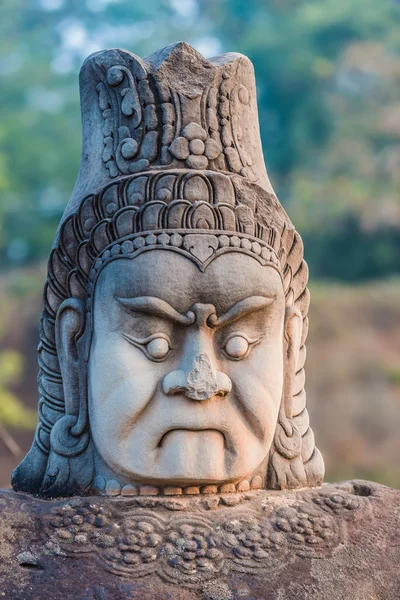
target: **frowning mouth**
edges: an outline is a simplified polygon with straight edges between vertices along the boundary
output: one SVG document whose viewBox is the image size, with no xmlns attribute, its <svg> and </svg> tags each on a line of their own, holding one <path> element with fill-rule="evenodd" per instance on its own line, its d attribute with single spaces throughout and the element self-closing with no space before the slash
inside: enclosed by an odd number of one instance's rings
<svg viewBox="0 0 400 600">
<path fill-rule="evenodd" d="M 178 427 L 176 428 L 172 428 L 166 431 L 161 437 L 157 445 L 157 449 L 162 448 L 165 443 L 167 439 L 171 434 L 178 433 L 184 434 L 185 433 L 193 434 L 194 433 L 198 433 L 203 435 L 208 433 L 214 436 L 217 434 L 218 436 L 222 437 L 224 446 L 226 446 L 227 441 L 224 433 L 218 429 L 208 428 L 196 428 L 192 427 L 188 428 Z M 206 442 L 206 438 L 204 441 Z"/>
</svg>

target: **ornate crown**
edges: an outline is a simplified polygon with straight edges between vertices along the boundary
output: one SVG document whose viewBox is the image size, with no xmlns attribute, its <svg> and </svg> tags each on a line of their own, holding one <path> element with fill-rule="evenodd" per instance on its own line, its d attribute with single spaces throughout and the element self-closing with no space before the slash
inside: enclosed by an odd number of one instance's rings
<svg viewBox="0 0 400 600">
<path fill-rule="evenodd" d="M 266 175 L 259 137 L 254 75 L 251 62 L 244 56 L 233 53 L 207 60 L 186 43 L 178 43 L 161 50 L 143 61 L 129 52 L 118 50 L 111 50 L 92 55 L 83 66 L 81 74 L 82 93 L 85 98 L 86 88 L 90 87 L 90 104 L 83 107 L 86 146 L 92 153 L 94 136 L 96 140 L 95 148 L 99 150 L 97 131 L 93 130 L 93 116 L 97 126 L 99 115 L 98 107 L 93 106 L 92 94 L 94 79 L 103 123 L 102 131 L 103 135 L 102 160 L 111 178 L 141 172 L 150 168 L 182 168 L 217 171 L 238 174 L 250 181 L 259 181 L 262 186 L 272 191 Z M 91 159 L 97 162 L 97 156 Z"/>
</svg>

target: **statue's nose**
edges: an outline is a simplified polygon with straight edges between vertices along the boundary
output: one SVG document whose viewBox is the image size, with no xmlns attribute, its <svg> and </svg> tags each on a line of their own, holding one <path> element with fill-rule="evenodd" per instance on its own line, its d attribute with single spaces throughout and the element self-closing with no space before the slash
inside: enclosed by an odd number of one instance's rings
<svg viewBox="0 0 400 600">
<path fill-rule="evenodd" d="M 203 353 L 196 356 L 193 361 L 191 370 L 187 373 L 182 370 L 175 370 L 167 374 L 164 378 L 162 384 L 163 392 L 167 395 L 172 395 L 182 393 L 189 399 L 199 401 L 207 400 L 214 396 L 224 397 L 232 390 L 232 384 L 230 378 L 225 374 L 219 371 L 215 371 L 207 354 Z"/>
</svg>

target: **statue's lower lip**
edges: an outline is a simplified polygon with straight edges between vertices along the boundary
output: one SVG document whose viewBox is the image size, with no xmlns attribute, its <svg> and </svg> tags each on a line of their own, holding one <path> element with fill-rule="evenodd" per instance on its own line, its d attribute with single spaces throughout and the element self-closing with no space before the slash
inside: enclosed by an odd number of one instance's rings
<svg viewBox="0 0 400 600">
<path fill-rule="evenodd" d="M 196 432 L 211 432 L 220 434 L 223 438 L 225 447 L 227 445 L 227 441 L 224 432 L 216 428 L 204 427 L 205 428 L 195 427 L 175 427 L 168 430 L 164 432 L 159 441 L 156 448 L 161 448 L 163 444 L 165 437 L 172 432 L 180 431 L 185 432 L 185 431 Z"/>
</svg>

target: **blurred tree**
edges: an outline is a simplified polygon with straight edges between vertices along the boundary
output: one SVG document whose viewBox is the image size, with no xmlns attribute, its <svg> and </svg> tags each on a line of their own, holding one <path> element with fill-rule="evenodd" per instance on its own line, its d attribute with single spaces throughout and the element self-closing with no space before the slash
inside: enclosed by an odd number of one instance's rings
<svg viewBox="0 0 400 600">
<path fill-rule="evenodd" d="M 252 58 L 256 70 L 259 98 L 260 123 L 267 165 L 273 182 L 291 217 L 304 238 L 312 276 L 351 280 L 365 279 L 400 272 L 400 36 L 400 4 L 387 0 L 377 3 L 373 0 L 247 0 L 203 0 L 203 5 L 225 48 L 238 49 Z"/>
<path fill-rule="evenodd" d="M 36 411 L 32 411 L 26 408 L 10 390 L 9 387 L 17 383 L 20 379 L 23 371 L 22 358 L 20 354 L 14 351 L 9 350 L 0 353 L 0 438 L 6 445 L 11 452 L 16 455 L 20 454 L 19 448 L 15 441 L 6 428 L 7 427 L 22 429 L 34 429 L 37 421 Z"/>
<path fill-rule="evenodd" d="M 282 201 L 287 205 L 294 222 L 311 248 L 311 275 L 350 280 L 399 273 L 400 217 L 399 185 L 400 179 L 400 40 L 399 36 L 400 4 L 391 0 L 254 0 L 149 0 L 145 3 L 126 0 L 3 0 L 0 9 L 0 76 L 2 80 L 2 112 L 0 119 L 0 256 L 4 265 L 22 264 L 46 257 L 58 222 L 73 185 L 79 162 L 80 137 L 77 74 L 81 62 L 90 52 L 106 47 L 123 46 L 143 56 L 175 40 L 186 39 L 206 55 L 233 50 L 247 54 L 254 62 L 258 84 L 260 124 L 270 176 Z M 334 261 L 333 255 L 346 244 L 351 259 Z"/>
<path fill-rule="evenodd" d="M 73 187 L 80 160 L 80 120 L 78 74 L 81 63 L 88 54 L 105 47 L 123 45 L 143 56 L 181 37 L 182 19 L 185 19 L 187 35 L 193 29 L 200 34 L 202 25 L 179 7 L 177 11 L 165 0 L 151 0 L 145 3 L 115 2 L 104 0 L 68 0 L 3 0 L 0 9 L 0 69 L 2 104 L 0 119 L 0 248 L 3 264 L 19 265 L 42 258 L 48 254 L 56 228 Z"/>
</svg>

